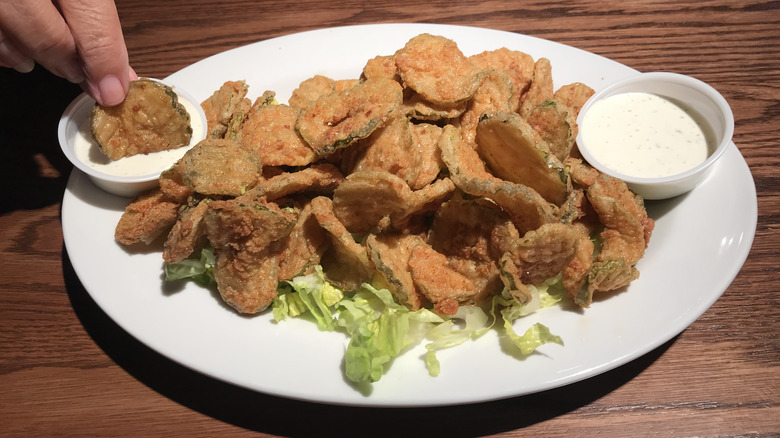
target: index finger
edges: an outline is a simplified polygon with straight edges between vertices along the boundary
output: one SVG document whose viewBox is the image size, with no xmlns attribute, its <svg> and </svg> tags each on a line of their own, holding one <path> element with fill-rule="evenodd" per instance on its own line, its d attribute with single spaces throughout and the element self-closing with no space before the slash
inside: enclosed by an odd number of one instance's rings
<svg viewBox="0 0 780 438">
<path fill-rule="evenodd" d="M 3 32 L 2 39 L 5 44 L 5 50 L 4 59 L 18 63 L 29 62 L 24 59 L 32 59 L 38 62 L 48 70 L 75 83 L 81 82 L 84 78 L 82 69 L 78 59 L 76 46 L 70 30 L 67 24 L 60 13 L 50 0 L 25 0 L 23 1 L 0 1 L 0 26 Z"/>
</svg>

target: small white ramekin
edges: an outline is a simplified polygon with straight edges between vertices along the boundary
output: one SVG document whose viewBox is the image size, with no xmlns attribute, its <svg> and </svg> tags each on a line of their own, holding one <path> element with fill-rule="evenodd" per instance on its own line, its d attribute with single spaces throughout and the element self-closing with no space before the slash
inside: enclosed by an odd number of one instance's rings
<svg viewBox="0 0 780 438">
<path fill-rule="evenodd" d="M 125 197 L 133 197 L 158 185 L 158 181 L 161 171 L 141 175 L 125 176 L 117 176 L 102 172 L 90 166 L 79 158 L 75 150 L 75 141 L 78 136 L 88 132 L 89 121 L 92 109 L 96 101 L 86 94 L 82 94 L 72 101 L 64 112 L 59 121 L 58 130 L 59 143 L 64 154 L 78 170 L 86 174 L 99 187 L 105 191 L 112 194 Z M 182 103 L 188 102 L 189 111 L 193 127 L 200 126 L 199 130 L 193 130 L 190 147 L 205 138 L 207 133 L 207 126 L 206 117 L 199 103 L 188 93 L 180 88 L 167 84 L 172 87 Z M 170 165 L 176 163 L 171 161 Z"/>
<path fill-rule="evenodd" d="M 597 170 L 625 181 L 631 190 L 646 199 L 650 200 L 671 198 L 685 193 L 693 189 L 702 182 L 714 164 L 722 155 L 731 142 L 734 129 L 734 121 L 731 109 L 724 97 L 711 86 L 695 78 L 681 74 L 661 72 L 641 74 L 610 86 L 592 96 L 580 111 L 577 122 L 580 128 L 577 138 L 577 146 L 584 159 Z M 583 120 L 589 109 L 599 100 L 615 95 L 631 92 L 642 92 L 654 94 L 682 102 L 700 114 L 709 124 L 715 139 L 715 148 L 706 160 L 690 170 L 674 175 L 655 178 L 637 177 L 623 174 L 603 164 L 591 154 L 582 134 Z"/>
</svg>

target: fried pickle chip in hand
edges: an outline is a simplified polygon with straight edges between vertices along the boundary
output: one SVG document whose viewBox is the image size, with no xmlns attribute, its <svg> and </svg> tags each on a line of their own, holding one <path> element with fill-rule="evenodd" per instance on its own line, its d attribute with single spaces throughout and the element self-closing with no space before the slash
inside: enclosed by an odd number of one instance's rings
<svg viewBox="0 0 780 438">
<path fill-rule="evenodd" d="M 91 131 L 101 150 L 111 161 L 130 156 L 178 148 L 190 144 L 192 129 L 190 123 L 190 115 L 179 101 L 177 95 L 169 86 L 150 79 L 143 78 L 130 83 L 127 98 L 120 104 L 112 107 L 94 106 L 91 116 Z"/>
</svg>

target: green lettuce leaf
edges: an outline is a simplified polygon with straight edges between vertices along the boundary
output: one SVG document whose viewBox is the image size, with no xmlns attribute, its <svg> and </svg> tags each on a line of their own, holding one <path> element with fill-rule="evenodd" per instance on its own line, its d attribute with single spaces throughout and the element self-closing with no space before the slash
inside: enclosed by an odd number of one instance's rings
<svg viewBox="0 0 780 438">
<path fill-rule="evenodd" d="M 522 335 L 518 335 L 514 329 L 514 322 L 518 319 L 545 307 L 549 307 L 560 302 L 565 295 L 565 290 L 562 285 L 560 275 L 535 286 L 527 286 L 532 295 L 532 300 L 524 305 L 508 298 L 506 293 L 493 298 L 493 312 L 495 316 L 495 308 L 501 307 L 500 314 L 503 321 L 504 332 L 523 356 L 530 354 L 538 347 L 547 343 L 555 343 L 563 346 L 563 340 L 558 336 L 552 334 L 548 328 L 542 324 L 537 323 L 532 326 Z"/>
<path fill-rule="evenodd" d="M 357 291 L 354 296 L 342 300 L 339 304 L 338 324 L 348 333 L 351 338 L 345 354 L 345 369 L 347 377 L 354 382 L 377 382 L 385 372 L 389 363 L 407 348 L 421 341 L 434 325 L 442 323 L 443 319 L 428 309 L 413 311 L 395 302 L 391 293 L 386 289 L 377 289 L 368 284 L 364 284 L 361 290 Z"/>
<path fill-rule="evenodd" d="M 463 343 L 470 339 L 476 339 L 480 337 L 492 327 L 495 320 L 495 316 L 491 320 L 482 308 L 475 306 L 460 306 L 455 314 L 448 320 L 436 326 L 428 332 L 427 338 L 434 340 L 425 346 L 427 350 L 425 360 L 426 366 L 431 376 L 437 376 L 440 372 L 440 364 L 436 356 L 436 352 L 446 348 L 450 348 Z M 464 324 L 464 328 L 456 328 L 458 327 L 453 320 L 462 320 Z"/>
<path fill-rule="evenodd" d="M 215 261 L 213 247 L 207 246 L 201 250 L 199 259 L 186 259 L 174 264 L 165 263 L 164 268 L 165 276 L 167 281 L 173 281 L 185 279 L 191 279 L 200 285 L 208 287 L 216 284 L 214 276 L 214 267 Z"/>
<path fill-rule="evenodd" d="M 274 320 L 279 321 L 287 317 L 294 317 L 306 313 L 311 314 L 320 330 L 334 330 L 337 322 L 333 316 L 334 307 L 344 296 L 343 292 L 326 281 L 321 266 L 316 266 L 314 272 L 308 275 L 296 277 L 286 282 L 290 289 L 281 286 L 278 295 L 272 303 Z"/>
</svg>

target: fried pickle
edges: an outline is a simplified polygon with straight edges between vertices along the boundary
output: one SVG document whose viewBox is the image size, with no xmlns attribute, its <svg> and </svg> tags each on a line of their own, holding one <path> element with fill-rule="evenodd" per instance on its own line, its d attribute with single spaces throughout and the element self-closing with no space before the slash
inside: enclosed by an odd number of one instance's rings
<svg viewBox="0 0 780 438">
<path fill-rule="evenodd" d="M 494 69 L 508 75 L 511 81 L 513 90 L 512 95 L 510 99 L 511 111 L 518 111 L 520 106 L 521 99 L 527 91 L 533 78 L 534 64 L 533 57 L 526 53 L 505 48 L 502 48 L 490 51 L 486 51 L 469 57 L 473 64 L 483 69 Z"/>
<path fill-rule="evenodd" d="M 400 84 L 388 79 L 368 80 L 341 92 L 325 96 L 311 103 L 300 113 L 295 126 L 302 137 L 319 156 L 327 156 L 339 149 L 349 146 L 356 140 L 367 137 L 390 120 L 393 114 L 400 107 L 402 100 L 402 90 Z"/>
<path fill-rule="evenodd" d="M 537 285 L 559 274 L 574 258 L 580 234 L 570 226 L 559 223 L 543 224 L 538 229 L 527 232 L 512 248 L 513 260 L 522 273 L 521 277 L 524 283 L 528 284 Z"/>
<path fill-rule="evenodd" d="M 546 100 L 553 98 L 554 92 L 554 86 L 552 76 L 552 68 L 549 59 L 545 58 L 540 58 L 535 61 L 533 72 L 533 77 L 527 92 L 523 95 L 518 113 L 524 118 L 538 105 Z"/>
<path fill-rule="evenodd" d="M 298 87 L 292 92 L 291 96 L 288 100 L 288 104 L 292 107 L 300 109 L 304 109 L 310 104 L 320 98 L 333 94 L 335 91 L 335 83 L 332 79 L 322 75 L 316 75 L 301 82 Z"/>
<path fill-rule="evenodd" d="M 588 273 L 593 263 L 595 247 L 592 239 L 591 241 L 589 230 L 579 222 L 572 225 L 573 230 L 579 234 L 576 246 L 574 256 L 562 271 L 562 284 L 566 290 L 569 297 L 573 302 L 582 307 L 589 307 L 591 303 L 593 291 L 588 289 L 587 281 L 588 277 Z"/>
<path fill-rule="evenodd" d="M 282 172 L 260 183 L 248 192 L 242 197 L 251 199 L 262 198 L 273 200 L 295 193 L 331 194 L 345 180 L 342 174 L 333 164 L 323 163 L 313 165 L 294 172 Z"/>
<path fill-rule="evenodd" d="M 396 81 L 400 83 L 401 80 L 397 72 L 397 68 L 395 62 L 395 57 L 392 55 L 380 55 L 368 60 L 362 71 L 361 79 L 365 80 L 380 79 L 388 79 Z"/>
<path fill-rule="evenodd" d="M 410 187 L 414 190 L 420 189 L 435 181 L 445 166 L 441 158 L 441 154 L 438 143 L 442 133 L 442 128 L 433 124 L 423 123 L 413 125 L 413 145 L 415 153 L 417 156 L 417 177 L 414 181 L 410 182 Z"/>
<path fill-rule="evenodd" d="M 294 226 L 290 233 L 284 240 L 280 240 L 283 249 L 279 257 L 279 267 L 278 276 L 280 281 L 288 280 L 298 275 L 303 275 L 313 272 L 314 266 L 318 265 L 325 251 L 330 246 L 325 231 L 320 225 L 312 213 L 312 206 L 307 203 L 301 210 Z"/>
<path fill-rule="evenodd" d="M 123 102 L 116 106 L 106 107 L 95 105 L 92 110 L 90 122 L 91 132 L 101 150 L 109 159 L 114 160 L 140 154 L 145 154 L 178 148 L 189 144 L 192 136 L 192 128 L 190 124 L 190 116 L 171 87 L 150 79 L 143 78 L 130 82 L 127 96 Z"/>
<path fill-rule="evenodd" d="M 554 99 L 550 99 L 545 101 L 530 111 L 526 119 L 531 127 L 539 134 L 541 138 L 548 146 L 550 151 L 558 160 L 563 161 L 568 157 L 577 137 L 578 129 L 576 121 L 576 113 L 572 108 L 561 102 Z"/>
<path fill-rule="evenodd" d="M 564 85 L 554 92 L 553 97 L 554 100 L 561 102 L 571 108 L 574 112 L 573 117 L 576 119 L 580 111 L 587 101 L 595 92 L 592 88 L 582 83 L 577 82 L 570 84 Z"/>
<path fill-rule="evenodd" d="M 342 156 L 342 164 L 351 168 L 348 172 L 358 172 L 366 170 L 381 170 L 395 175 L 402 179 L 408 184 L 416 182 L 418 174 L 418 161 L 420 157 L 415 153 L 412 128 L 411 122 L 401 114 L 397 114 L 383 127 L 375 131 L 372 135 L 346 150 Z M 359 144 L 365 141 L 365 145 Z"/>
<path fill-rule="evenodd" d="M 179 166 L 183 183 L 189 188 L 195 192 L 207 195 L 218 195 L 239 196 L 248 189 L 256 185 L 260 178 L 261 166 L 257 154 L 235 141 L 226 139 L 207 139 L 200 142 L 187 152 L 181 160 Z"/>
<path fill-rule="evenodd" d="M 382 234 L 378 235 L 370 234 L 366 240 L 366 247 L 374 265 L 391 292 L 398 301 L 412 310 L 417 310 L 421 308 L 426 300 L 416 288 L 410 271 L 409 262 L 411 251 L 415 246 L 424 242 L 421 236 L 405 234 Z"/>
<path fill-rule="evenodd" d="M 419 94 L 410 89 L 406 89 L 404 94 L 405 96 L 402 107 L 402 112 L 409 118 L 414 121 L 437 122 L 455 120 L 463 115 L 468 106 L 469 100 L 464 101 L 453 105 L 441 105 L 432 103 L 427 101 Z"/>
<path fill-rule="evenodd" d="M 364 234 L 389 225 L 382 226 L 383 220 L 389 221 L 391 215 L 396 215 L 407 210 L 412 193 L 411 189 L 401 178 L 384 171 L 369 170 L 356 172 L 346 177 L 345 181 L 333 192 L 333 211 L 335 215 L 351 233 Z"/>
<path fill-rule="evenodd" d="M 148 245 L 170 229 L 177 220 L 182 203 L 169 197 L 159 189 L 142 194 L 127 205 L 115 229 L 115 241 L 125 245 L 131 245 L 141 243 Z"/>
<path fill-rule="evenodd" d="M 524 232 L 535 229 L 543 224 L 555 221 L 553 206 L 534 190 L 524 185 L 501 180 L 491 175 L 485 168 L 477 153 L 461 139 L 457 129 L 449 125 L 444 128 L 439 144 L 444 162 L 449 170 L 451 178 L 455 185 L 464 192 L 474 196 L 484 197 L 493 201 L 507 212 L 515 225 Z"/>
<path fill-rule="evenodd" d="M 277 295 L 279 260 L 282 247 L 274 243 L 290 234 L 296 222 L 296 214 L 280 209 L 276 204 L 257 202 L 249 205 L 236 200 L 212 201 L 203 219 L 206 234 L 210 243 L 214 246 L 215 260 L 214 274 L 219 292 L 224 301 L 241 313 L 253 314 L 265 309 Z"/>
<path fill-rule="evenodd" d="M 227 81 L 207 99 L 200 104 L 206 116 L 209 138 L 223 138 L 228 129 L 228 125 L 233 117 L 238 107 L 243 104 L 248 92 L 248 86 L 245 81 Z"/>
<path fill-rule="evenodd" d="M 462 53 L 455 42 L 442 36 L 427 34 L 422 34 L 410 39 L 403 48 L 399 49 L 395 54 L 395 60 L 398 71 L 405 85 L 418 93 L 426 100 L 437 105 L 452 106 L 471 98 L 476 91 L 481 81 L 481 70 L 473 65 Z"/>
<path fill-rule="evenodd" d="M 496 70 L 486 70 L 484 79 L 471 100 L 469 101 L 468 108 L 460 119 L 460 129 L 464 141 L 471 144 L 475 143 L 477 127 L 482 117 L 485 113 L 506 112 L 512 112 L 512 107 L 513 85 L 509 76 Z"/>
<path fill-rule="evenodd" d="M 194 192 L 184 184 L 180 168 L 181 161 L 179 161 L 163 172 L 158 179 L 160 190 L 169 198 L 182 204 L 186 203 L 187 199 Z"/>
<path fill-rule="evenodd" d="M 276 105 L 261 105 L 254 106 L 237 134 L 235 139 L 255 152 L 264 166 L 305 166 L 315 161 L 318 157 L 295 129 L 295 124 L 300 111 L 294 107 L 280 104 Z"/>
<path fill-rule="evenodd" d="M 334 214 L 332 201 L 325 197 L 316 197 L 311 202 L 312 212 L 317 221 L 330 235 L 332 244 L 329 250 L 323 255 L 322 264 L 326 278 L 348 291 L 358 289 L 362 284 L 371 280 L 375 270 L 367 252 L 366 247 L 356 242 L 351 234 Z"/>
<path fill-rule="evenodd" d="M 526 120 L 515 113 L 497 112 L 484 115 L 478 124 L 476 136 L 477 150 L 494 175 L 504 180 L 527 186 L 533 189 L 548 201 L 556 205 L 561 205 L 568 194 L 568 176 L 562 163 L 552 153 L 548 145 Z"/>
<path fill-rule="evenodd" d="M 416 245 L 411 249 L 409 261 L 410 272 L 414 284 L 433 305 L 435 311 L 447 315 L 452 315 L 456 313 L 460 303 L 465 303 L 474 295 L 476 286 L 470 279 L 448 266 L 447 256 L 438 252 L 424 242 Z"/>
<path fill-rule="evenodd" d="M 205 200 L 193 206 L 186 206 L 181 209 L 177 220 L 169 232 L 163 248 L 163 259 L 168 263 L 177 263 L 185 259 L 194 253 L 196 249 L 203 246 L 205 238 L 205 229 L 203 226 L 203 220 L 208 209 L 209 201 Z"/>
</svg>

